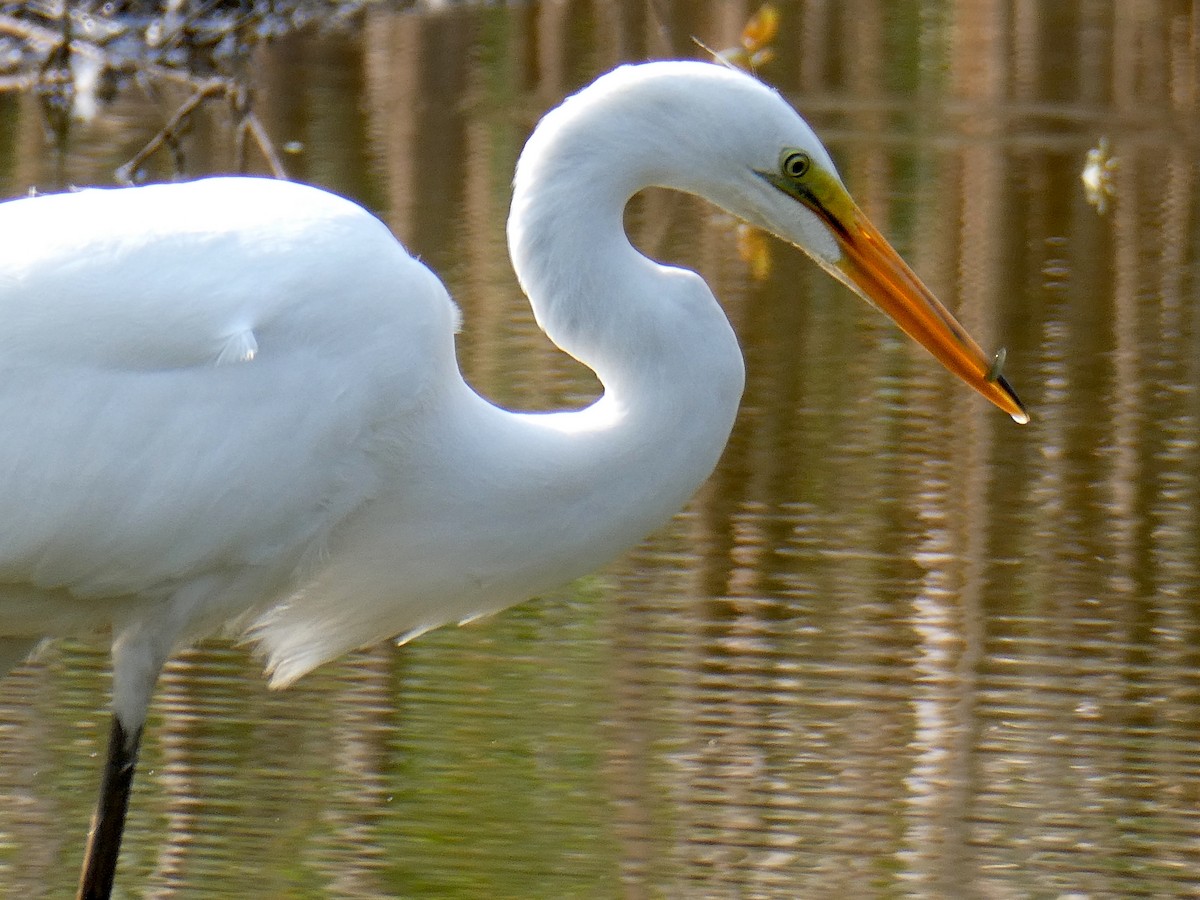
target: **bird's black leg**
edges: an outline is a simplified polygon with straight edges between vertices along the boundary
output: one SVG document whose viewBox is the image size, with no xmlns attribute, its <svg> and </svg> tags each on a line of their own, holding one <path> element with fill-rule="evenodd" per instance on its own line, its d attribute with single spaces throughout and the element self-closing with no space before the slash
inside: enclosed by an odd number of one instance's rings
<svg viewBox="0 0 1200 900">
<path fill-rule="evenodd" d="M 107 900 L 111 894 L 142 731 L 140 727 L 132 734 L 128 733 L 114 713 L 98 802 L 93 818 L 84 859 L 77 900 Z"/>
</svg>

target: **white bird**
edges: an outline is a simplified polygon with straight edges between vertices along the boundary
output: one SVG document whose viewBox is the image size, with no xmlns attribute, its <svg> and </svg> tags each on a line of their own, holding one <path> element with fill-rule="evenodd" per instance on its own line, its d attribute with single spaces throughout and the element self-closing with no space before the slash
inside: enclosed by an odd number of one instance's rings
<svg viewBox="0 0 1200 900">
<path fill-rule="evenodd" d="M 345 199 L 298 184 L 246 178 L 43 196 L 0 204 L 0 511 L 0 674 L 10 669 L 47 637 L 111 634 L 113 730 L 79 895 L 100 898 L 110 892 L 140 735 L 158 673 L 173 649 L 221 629 L 245 635 L 260 647 L 276 687 L 351 649 L 492 612 L 594 570 L 668 520 L 712 471 L 728 438 L 743 387 L 743 362 L 732 328 L 700 276 L 649 260 L 630 245 L 621 220 L 626 201 L 648 185 L 695 193 L 806 251 L 826 270 L 886 312 L 955 374 L 1021 423 L 1028 417 L 1000 372 L 856 208 L 817 137 L 779 94 L 746 74 L 699 62 L 662 62 L 619 68 L 569 99 L 540 122 L 518 162 L 508 234 L 513 264 L 541 327 L 557 346 L 596 371 L 605 393 L 586 409 L 544 414 L 502 410 L 476 394 L 460 376 L 453 345 L 459 314 L 440 282 L 370 214 Z"/>
</svg>

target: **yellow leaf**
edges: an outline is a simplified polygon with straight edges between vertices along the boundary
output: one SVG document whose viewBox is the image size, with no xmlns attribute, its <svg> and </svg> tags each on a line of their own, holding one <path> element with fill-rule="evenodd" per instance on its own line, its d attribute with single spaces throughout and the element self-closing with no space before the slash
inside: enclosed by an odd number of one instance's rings
<svg viewBox="0 0 1200 900">
<path fill-rule="evenodd" d="M 739 257 L 743 262 L 747 263 L 751 277 L 756 281 L 763 281 L 770 277 L 772 269 L 771 245 L 765 233 L 759 229 L 744 223 L 739 223 L 737 233 L 737 245 Z"/>
<path fill-rule="evenodd" d="M 742 38 L 743 46 L 752 54 L 762 49 L 774 40 L 779 28 L 779 12 L 772 4 L 768 3 L 762 6 L 747 22 L 743 29 Z"/>
</svg>

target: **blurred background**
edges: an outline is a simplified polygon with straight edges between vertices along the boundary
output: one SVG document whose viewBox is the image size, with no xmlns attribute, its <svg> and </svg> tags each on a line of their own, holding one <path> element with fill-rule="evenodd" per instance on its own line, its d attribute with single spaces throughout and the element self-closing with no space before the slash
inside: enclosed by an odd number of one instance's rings
<svg viewBox="0 0 1200 900">
<path fill-rule="evenodd" d="M 266 146 L 292 178 L 324 186 L 364 203 L 444 279 L 466 316 L 458 352 L 468 381 L 510 408 L 561 408 L 588 403 L 599 392 L 592 374 L 555 350 L 538 332 L 509 267 L 504 237 L 511 173 L 525 136 L 546 110 L 598 74 L 627 60 L 707 56 L 695 42 L 758 53 L 759 74 L 793 101 L 826 142 L 857 202 L 987 349 L 1007 348 L 1006 372 L 1034 421 L 1018 427 L 949 377 L 890 324 L 796 252 L 739 226 L 699 200 L 649 190 L 626 217 L 634 241 L 651 257 L 697 269 L 722 300 L 739 335 L 749 366 L 744 408 L 719 470 L 668 527 L 604 572 L 464 629 L 445 628 L 402 647 L 380 646 L 324 667 L 285 692 L 268 692 L 251 649 L 215 639 L 171 662 L 158 686 L 118 875 L 120 897 L 463 898 L 1126 898 L 1200 896 L 1200 7 L 1193 0 L 798 0 L 778 3 L 773 36 L 751 29 L 758 2 L 539 2 L 436 8 L 365 2 L 316 4 L 219 47 L 221 25 L 255 13 L 254 3 L 206 7 L 219 37 L 200 64 L 186 54 L 154 62 L 192 68 L 186 79 L 135 63 L 123 75 L 73 68 L 72 90 L 48 91 L 26 60 L 0 95 L 0 196 L 270 167 Z M 107 730 L 108 657 L 103 648 L 62 642 L 0 683 L 0 896 L 45 898 L 73 892 Z M 162 150 L 137 157 L 211 76 L 228 79 L 169 135 Z M 154 3 L 84 7 L 97 22 L 109 12 L 144 31 L 165 15 Z M 0 21 L 0 60 L 35 45 Z M 237 149 L 248 109 L 266 137 Z"/>
</svg>

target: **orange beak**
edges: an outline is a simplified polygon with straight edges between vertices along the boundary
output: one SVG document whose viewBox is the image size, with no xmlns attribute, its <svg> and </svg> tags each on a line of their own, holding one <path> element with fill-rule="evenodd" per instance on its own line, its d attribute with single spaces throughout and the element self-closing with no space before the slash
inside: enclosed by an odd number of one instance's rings
<svg viewBox="0 0 1200 900">
<path fill-rule="evenodd" d="M 956 319 L 935 297 L 852 201 L 837 217 L 821 207 L 814 210 L 830 228 L 843 251 L 843 257 L 833 264 L 837 274 L 858 292 L 892 318 L 902 330 L 924 347 L 950 371 L 1020 424 L 1028 423 L 1029 415 L 1000 371 L 1004 351 L 990 360 Z"/>
</svg>

